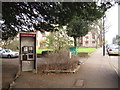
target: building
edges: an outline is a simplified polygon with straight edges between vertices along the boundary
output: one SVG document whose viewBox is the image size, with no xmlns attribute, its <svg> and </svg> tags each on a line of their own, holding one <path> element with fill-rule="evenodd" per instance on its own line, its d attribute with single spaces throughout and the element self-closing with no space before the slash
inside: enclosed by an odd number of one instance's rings
<svg viewBox="0 0 120 90">
<path fill-rule="evenodd" d="M 35 31 L 37 35 L 36 45 L 38 46 L 36 46 L 38 50 L 39 46 L 40 47 L 42 42 L 45 41 L 46 41 L 46 36 L 50 35 L 52 33 L 50 32 L 45 32 L 47 31 L 41 32 L 39 30 L 35 30 Z"/>
<path fill-rule="evenodd" d="M 97 34 L 96 36 L 95 32 L 88 32 L 88 34 L 84 35 L 86 36 L 80 37 L 79 41 L 80 39 L 80 45 L 86 47 L 96 47 L 97 44 L 99 44 L 99 42 L 97 38 Z"/>
<path fill-rule="evenodd" d="M 119 35 L 115 35 L 117 36 L 113 38 L 113 44 L 119 44 L 120 46 L 120 36 Z"/>
<path fill-rule="evenodd" d="M 116 44 L 116 38 L 115 37 L 112 39 L 112 43 L 115 44 Z"/>
</svg>

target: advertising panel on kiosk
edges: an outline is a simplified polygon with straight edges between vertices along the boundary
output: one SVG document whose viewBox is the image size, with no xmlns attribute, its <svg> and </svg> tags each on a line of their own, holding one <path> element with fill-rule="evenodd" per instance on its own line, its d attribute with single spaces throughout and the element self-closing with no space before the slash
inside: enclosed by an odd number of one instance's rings
<svg viewBox="0 0 120 90">
<path fill-rule="evenodd" d="M 36 73 L 37 73 L 37 66 L 36 55 L 37 57 L 36 48 L 36 33 L 34 32 L 20 32 L 19 35 L 20 39 L 18 40 L 20 40 L 19 51 L 20 54 L 19 59 L 19 70 L 22 71 L 32 71 Z"/>
</svg>

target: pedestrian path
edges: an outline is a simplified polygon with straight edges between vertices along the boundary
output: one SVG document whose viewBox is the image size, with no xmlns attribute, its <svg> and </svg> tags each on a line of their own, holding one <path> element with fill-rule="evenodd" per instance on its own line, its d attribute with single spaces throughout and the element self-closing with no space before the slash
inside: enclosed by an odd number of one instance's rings
<svg viewBox="0 0 120 90">
<path fill-rule="evenodd" d="M 102 56 L 102 48 L 100 48 L 93 54 L 92 54 L 84 64 L 82 64 L 78 72 L 73 74 L 58 74 L 48 75 L 34 74 L 30 72 L 26 72 L 22 73 L 22 74 L 16 81 L 16 86 L 13 88 L 118 88 L 118 78 L 117 74 L 113 68 L 110 65 L 108 61 L 108 57 L 106 56 Z"/>
<path fill-rule="evenodd" d="M 98 49 L 90 58 L 88 58 L 87 62 L 83 65 L 82 65 L 79 73 L 82 77 L 81 78 L 85 79 L 86 83 L 86 88 L 117 88 L 118 86 L 118 78 L 117 74 L 113 68 L 111 66 L 108 61 L 109 58 L 106 56 L 102 56 L 102 48 Z"/>
</svg>

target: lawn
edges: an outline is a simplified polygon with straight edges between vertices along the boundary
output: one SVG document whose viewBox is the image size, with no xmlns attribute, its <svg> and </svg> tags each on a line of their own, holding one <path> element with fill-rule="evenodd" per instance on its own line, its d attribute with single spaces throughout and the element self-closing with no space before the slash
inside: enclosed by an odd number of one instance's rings
<svg viewBox="0 0 120 90">
<path fill-rule="evenodd" d="M 86 53 L 90 54 L 98 49 L 94 48 L 79 48 L 78 50 L 78 54 L 80 52 L 88 52 Z M 54 49 L 38 49 L 37 52 L 37 54 L 42 54 L 42 51 L 54 51 Z"/>
<path fill-rule="evenodd" d="M 54 51 L 54 49 L 38 49 L 37 52 L 37 54 L 42 54 L 42 51 Z"/>
<path fill-rule="evenodd" d="M 79 48 L 78 50 L 78 54 L 80 52 L 88 52 L 88 54 L 90 54 L 98 49 L 94 48 Z"/>
</svg>

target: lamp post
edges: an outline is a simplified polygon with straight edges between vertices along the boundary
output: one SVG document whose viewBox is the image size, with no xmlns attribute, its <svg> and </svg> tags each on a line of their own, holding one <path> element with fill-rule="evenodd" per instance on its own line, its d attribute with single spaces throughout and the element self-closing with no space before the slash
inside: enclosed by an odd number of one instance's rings
<svg viewBox="0 0 120 90">
<path fill-rule="evenodd" d="M 105 27 L 104 29 L 105 20 L 104 22 L 105 14 L 103 17 L 103 56 L 105 56 Z"/>
</svg>

